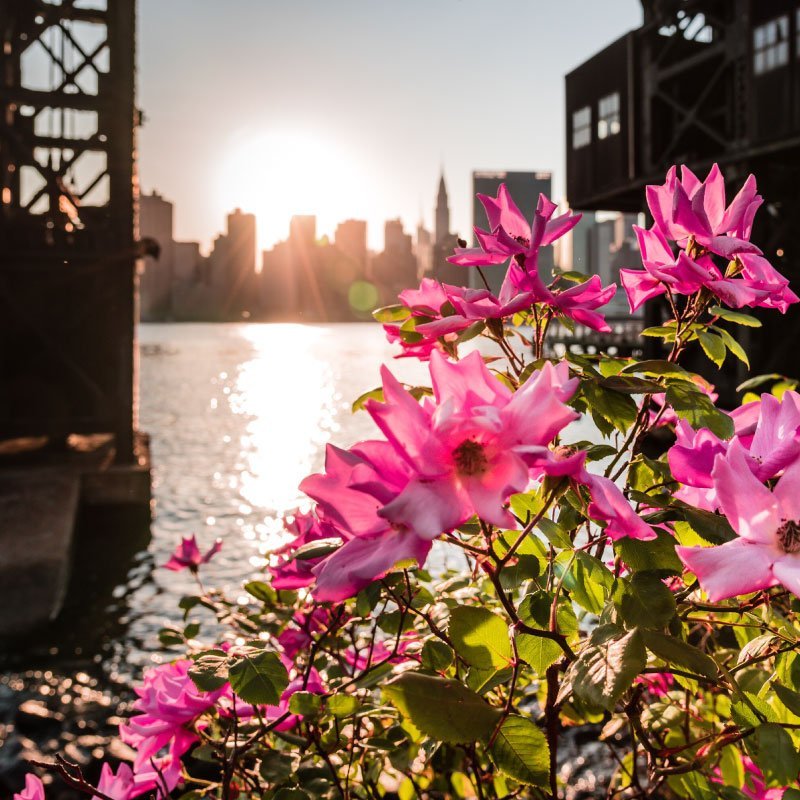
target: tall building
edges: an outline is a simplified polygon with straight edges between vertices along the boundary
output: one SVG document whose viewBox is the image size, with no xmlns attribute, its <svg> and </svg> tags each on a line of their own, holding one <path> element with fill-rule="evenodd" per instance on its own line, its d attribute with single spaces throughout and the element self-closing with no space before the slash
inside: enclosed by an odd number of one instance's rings
<svg viewBox="0 0 800 800">
<path fill-rule="evenodd" d="M 394 303 L 397 293 L 401 290 L 415 285 L 417 277 L 417 263 L 413 248 L 411 235 L 405 233 L 401 219 L 386 221 L 384 231 L 384 251 L 373 258 L 370 272 L 371 280 L 379 286 L 381 293 L 381 303 Z"/>
<path fill-rule="evenodd" d="M 220 235 L 215 239 L 212 252 L 209 258 L 210 282 L 215 298 L 215 318 L 230 320 L 249 319 L 258 309 L 258 296 L 256 280 L 256 217 L 237 209 L 227 216 L 227 233 Z"/>
<path fill-rule="evenodd" d="M 563 271 L 575 270 L 590 275 L 599 275 L 603 286 L 614 283 L 619 287 L 616 295 L 604 308 L 608 317 L 620 319 L 631 316 L 624 291 L 620 281 L 620 268 L 638 268 L 640 261 L 637 241 L 631 226 L 639 222 L 637 214 L 621 214 L 614 212 L 584 212 L 580 221 L 562 240 L 561 256 L 558 266 Z M 641 316 L 640 311 L 632 316 Z"/>
<path fill-rule="evenodd" d="M 290 220 L 289 251 L 289 269 L 294 277 L 299 314 L 303 318 L 313 320 L 328 320 L 321 285 L 320 253 L 317 244 L 316 215 L 295 215 Z"/>
<path fill-rule="evenodd" d="M 312 246 L 316 241 L 316 215 L 296 215 L 291 218 L 289 240 L 298 244 L 302 242 L 306 246 Z"/>
<path fill-rule="evenodd" d="M 420 280 L 431 273 L 433 265 L 433 245 L 431 232 L 426 229 L 422 221 L 420 221 L 417 227 L 416 235 L 415 252 L 417 263 L 417 278 Z"/>
<path fill-rule="evenodd" d="M 165 199 L 158 192 L 154 191 L 150 195 L 144 194 L 140 196 L 140 236 L 157 240 L 161 253 L 157 260 L 151 257 L 145 258 L 140 276 L 140 316 L 143 321 L 162 320 L 171 314 L 171 300 L 174 266 L 173 217 L 173 204 Z"/>
<path fill-rule="evenodd" d="M 339 224 L 336 229 L 334 244 L 339 253 L 351 264 L 356 275 L 363 278 L 366 274 L 367 264 L 367 221 L 350 219 Z"/>
<path fill-rule="evenodd" d="M 477 198 L 478 193 L 495 196 L 501 184 L 505 184 L 520 210 L 528 221 L 532 221 L 540 194 L 551 195 L 552 174 L 547 172 L 501 171 L 474 171 L 473 176 L 473 226 L 483 229 L 488 229 L 488 221 L 483 206 Z M 482 269 L 493 292 L 498 293 L 506 271 L 506 265 L 482 267 Z M 542 276 L 547 282 L 554 266 L 553 249 L 545 246 L 540 252 L 539 269 Z M 479 288 L 483 286 L 479 276 L 473 270 L 471 280 L 474 287 Z M 476 245 L 478 240 L 472 239 Z"/>
<path fill-rule="evenodd" d="M 249 317 L 257 307 L 255 286 L 256 266 L 256 217 L 252 214 L 243 213 L 239 208 L 227 217 L 228 261 L 227 271 L 229 292 L 227 303 L 227 310 L 231 317 Z"/>
<path fill-rule="evenodd" d="M 435 213 L 434 244 L 442 244 L 450 235 L 450 215 L 447 192 L 443 172 L 440 176 Z"/>
<path fill-rule="evenodd" d="M 262 270 L 259 277 L 261 306 L 268 319 L 293 319 L 299 311 L 299 286 L 291 255 L 292 245 L 287 241 L 277 243 L 271 250 L 263 252 Z"/>
</svg>

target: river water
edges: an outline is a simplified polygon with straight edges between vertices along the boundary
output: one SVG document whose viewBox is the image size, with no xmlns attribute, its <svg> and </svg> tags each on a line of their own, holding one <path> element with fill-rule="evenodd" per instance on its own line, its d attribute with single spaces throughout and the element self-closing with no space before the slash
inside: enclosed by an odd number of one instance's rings
<svg viewBox="0 0 800 800">
<path fill-rule="evenodd" d="M 352 400 L 380 384 L 380 366 L 387 363 L 400 380 L 412 385 L 429 384 L 428 366 L 413 359 L 396 359 L 397 348 L 387 342 L 379 325 L 353 323 L 322 325 L 270 324 L 144 324 L 140 326 L 140 428 L 151 436 L 154 511 L 149 542 L 145 534 L 127 553 L 100 565 L 101 581 L 88 601 L 80 597 L 64 613 L 48 637 L 37 637 L 33 654 L 21 654 L 14 667 L 44 666 L 67 672 L 90 662 L 115 683 L 129 685 L 142 668 L 165 657 L 157 638 L 160 627 L 180 621 L 179 599 L 197 590 L 189 571 L 177 573 L 161 569 L 182 536 L 194 533 L 202 550 L 221 537 L 224 548 L 203 570 L 203 581 L 236 597 L 242 584 L 263 569 L 266 554 L 282 542 L 282 517 L 305 503 L 297 487 L 305 476 L 322 468 L 325 445 L 330 442 L 346 447 L 378 432 L 366 412 L 351 413 Z M 434 552 L 434 565 L 449 557 L 446 548 Z M 88 553 L 86 562 L 97 562 L 97 553 Z"/>
<path fill-rule="evenodd" d="M 151 435 L 154 513 L 149 533 L 145 522 L 138 522 L 132 532 L 101 527 L 78 546 L 73 583 L 65 610 L 53 626 L 13 652 L 0 646 L 0 796 L 20 789 L 29 759 L 42 760 L 62 752 L 82 763 L 96 762 L 113 744 L 117 715 L 129 713 L 130 687 L 146 666 L 177 656 L 177 650 L 166 654 L 157 639 L 160 627 L 182 620 L 177 601 L 197 590 L 188 572 L 174 573 L 161 568 L 182 536 L 195 532 L 202 549 L 221 537 L 224 548 L 203 571 L 203 581 L 237 596 L 243 583 L 263 569 L 266 553 L 281 541 L 282 517 L 304 502 L 296 487 L 306 475 L 322 468 L 325 443 L 332 442 L 346 447 L 377 432 L 366 412 L 351 413 L 352 400 L 380 384 L 380 364 L 389 364 L 399 379 L 413 385 L 429 383 L 427 366 L 412 359 L 393 359 L 397 349 L 387 343 L 380 326 L 367 324 L 302 325 L 282 324 L 149 324 L 140 326 L 140 428 Z M 462 555 L 441 544 L 431 557 L 432 566 L 462 563 Z M 213 634 L 205 628 L 201 637 L 211 645 Z M 588 432 L 577 430 L 574 439 L 585 438 Z"/>
</svg>

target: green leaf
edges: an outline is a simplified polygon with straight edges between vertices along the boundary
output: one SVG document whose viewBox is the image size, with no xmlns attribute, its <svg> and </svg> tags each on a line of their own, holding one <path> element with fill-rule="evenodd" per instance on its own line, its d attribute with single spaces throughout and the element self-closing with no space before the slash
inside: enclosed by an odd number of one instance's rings
<svg viewBox="0 0 800 800">
<path fill-rule="evenodd" d="M 635 421 L 638 411 L 636 403 L 629 395 L 603 388 L 599 383 L 591 380 L 582 383 L 582 393 L 592 411 L 598 414 L 611 425 L 624 434 Z"/>
<path fill-rule="evenodd" d="M 468 341 L 480 335 L 486 327 L 486 323 L 482 320 L 479 320 L 471 325 L 467 328 L 459 333 L 457 340 L 460 343 Z"/>
<path fill-rule="evenodd" d="M 364 408 L 366 404 L 369 400 L 375 400 L 379 402 L 384 402 L 383 387 L 378 387 L 368 391 L 359 396 L 352 404 L 351 410 L 354 413 Z"/>
<path fill-rule="evenodd" d="M 739 788 L 744 784 L 745 773 L 743 764 L 739 750 L 733 744 L 723 748 L 721 752 L 720 763 L 720 771 L 725 784 Z"/>
<path fill-rule="evenodd" d="M 539 676 L 544 676 L 547 668 L 557 661 L 563 654 L 561 646 L 551 639 L 521 632 L 516 635 L 516 642 L 519 655 Z"/>
<path fill-rule="evenodd" d="M 632 572 L 654 572 L 664 576 L 682 574 L 683 566 L 675 550 L 675 538 L 665 531 L 656 529 L 657 538 L 649 541 L 643 541 L 625 537 L 615 542 L 614 547 L 616 553 Z"/>
<path fill-rule="evenodd" d="M 769 374 L 764 374 L 752 377 L 737 386 L 737 392 L 743 392 L 752 390 L 767 383 L 779 381 L 785 379 L 785 376 L 777 373 L 773 373 Z"/>
<path fill-rule="evenodd" d="M 342 546 L 342 539 L 336 537 L 328 538 L 311 541 L 301 546 L 292 553 L 292 559 L 300 561 L 312 560 L 329 555 L 334 552 Z"/>
<path fill-rule="evenodd" d="M 503 773 L 521 783 L 545 788 L 549 786 L 549 765 L 550 757 L 548 744 L 544 733 L 531 721 L 523 717 L 512 715 L 503 722 L 489 750 L 492 760 Z"/>
<path fill-rule="evenodd" d="M 732 437 L 734 431 L 731 417 L 715 407 L 711 399 L 695 386 L 687 383 L 671 384 L 666 390 L 666 401 L 675 411 L 678 417 L 686 420 L 696 429 L 704 427 L 708 428 L 720 438 L 728 439 Z"/>
<path fill-rule="evenodd" d="M 361 704 L 358 698 L 352 695 L 344 694 L 339 694 L 328 697 L 327 704 L 328 709 L 333 716 L 341 718 L 351 716 L 356 713 Z"/>
<path fill-rule="evenodd" d="M 185 635 L 179 631 L 171 628 L 163 628 L 159 631 L 158 638 L 162 646 L 169 647 L 176 645 L 183 645 L 185 641 Z"/>
<path fill-rule="evenodd" d="M 245 654 L 231 663 L 229 670 L 229 678 L 232 690 L 246 702 L 253 704 L 278 705 L 282 694 L 289 682 L 288 675 L 277 653 L 264 650 Z"/>
<path fill-rule="evenodd" d="M 625 589 L 619 604 L 620 612 L 625 622 L 628 627 L 657 628 L 665 628 L 674 615 L 676 607 L 675 599 L 672 593 L 655 574 L 643 572 L 639 572 L 634 574 Z"/>
<path fill-rule="evenodd" d="M 627 366 L 622 370 L 622 374 L 639 373 L 646 375 L 657 377 L 671 377 L 691 380 L 691 374 L 682 367 L 677 364 L 663 360 L 644 360 L 646 361 L 636 362 Z"/>
<path fill-rule="evenodd" d="M 573 690 L 578 697 L 593 706 L 613 711 L 615 704 L 646 666 L 646 653 L 641 633 L 637 630 L 626 632 L 614 625 L 604 625 L 595 629 L 589 641 L 571 667 Z"/>
<path fill-rule="evenodd" d="M 469 606 L 458 606 L 451 614 L 449 625 L 449 634 L 458 653 L 470 664 L 481 669 L 501 669 L 508 666 L 512 659 L 512 653 L 508 629 L 504 620 L 485 608 Z"/>
<path fill-rule="evenodd" d="M 742 345 L 727 331 L 721 328 L 713 327 L 714 331 L 722 338 L 724 344 L 732 354 L 749 368 L 750 366 L 748 357 Z"/>
<path fill-rule="evenodd" d="M 559 278 L 576 283 L 584 283 L 592 276 L 575 270 L 562 272 L 556 270 L 554 273 L 554 277 Z"/>
<path fill-rule="evenodd" d="M 376 309 L 372 314 L 375 320 L 382 323 L 392 323 L 401 322 L 407 319 L 411 315 L 411 310 L 406 306 L 400 304 L 396 304 Z"/>
<path fill-rule="evenodd" d="M 269 585 L 261 581 L 250 581 L 244 585 L 244 590 L 253 597 L 258 600 L 269 605 L 274 604 L 277 600 L 277 592 Z"/>
<path fill-rule="evenodd" d="M 731 715 L 734 722 L 742 728 L 757 727 L 765 721 L 774 722 L 776 718 L 776 714 L 770 705 L 763 699 L 754 694 L 745 691 L 737 695 L 739 699 L 731 704 Z"/>
<path fill-rule="evenodd" d="M 800 694 L 778 683 L 773 683 L 772 687 L 779 699 L 788 710 L 797 716 L 800 716 Z"/>
<path fill-rule="evenodd" d="M 449 668 L 452 664 L 454 660 L 454 653 L 445 643 L 437 640 L 427 640 L 422 648 L 421 655 L 421 662 L 423 667 L 430 670 L 440 672 Z"/>
<path fill-rule="evenodd" d="M 228 655 L 222 651 L 213 650 L 198 654 L 194 659 L 194 664 L 188 671 L 189 676 L 198 688 L 203 691 L 214 691 L 222 687 L 228 680 Z"/>
<path fill-rule="evenodd" d="M 795 781 L 800 770 L 800 756 L 789 733 L 777 724 L 768 723 L 759 726 L 756 730 L 754 737 L 755 751 L 752 757 L 764 774 L 767 786 L 784 786 Z"/>
<path fill-rule="evenodd" d="M 506 683 L 511 679 L 513 672 L 512 668 L 508 667 L 498 670 L 494 668 L 482 669 L 475 667 L 470 667 L 466 681 L 468 687 L 479 694 L 484 695 L 498 686 Z"/>
<path fill-rule="evenodd" d="M 735 539 L 736 535 L 729 522 L 722 515 L 690 507 L 686 507 L 681 510 L 686 521 L 701 538 L 713 544 L 720 544 Z"/>
<path fill-rule="evenodd" d="M 674 341 L 676 331 L 674 327 L 662 326 L 653 326 L 643 330 L 641 333 L 642 336 L 657 338 L 665 337 L 667 341 Z"/>
<path fill-rule="evenodd" d="M 698 339 L 703 350 L 710 360 L 719 367 L 723 365 L 726 355 L 726 348 L 722 339 L 713 333 L 700 331 L 698 334 Z"/>
<path fill-rule="evenodd" d="M 383 688 L 383 693 L 422 733 L 439 740 L 455 744 L 472 742 L 481 739 L 488 739 L 501 717 L 501 710 L 490 706 L 477 694 L 456 681 L 414 672 L 406 672 Z"/>
<path fill-rule="evenodd" d="M 599 381 L 600 385 L 610 390 L 627 394 L 660 393 L 664 391 L 664 387 L 656 382 L 628 375 L 617 375 L 605 378 Z"/>
<path fill-rule="evenodd" d="M 712 306 L 708 311 L 713 315 L 734 323 L 744 326 L 758 328 L 762 326 L 761 321 L 751 315 L 718 306 Z"/>
<path fill-rule="evenodd" d="M 519 618 L 528 626 L 544 630 L 549 630 L 550 615 L 554 594 L 540 590 L 526 595 L 520 603 L 518 609 Z M 556 614 L 556 625 L 557 631 L 569 639 L 577 636 L 579 624 L 572 603 L 562 596 L 558 602 Z"/>
<path fill-rule="evenodd" d="M 278 782 L 288 779 L 294 770 L 294 760 L 290 755 L 274 750 L 266 750 L 265 748 L 260 757 L 260 766 L 259 770 L 261 774 L 267 781 Z"/>
<path fill-rule="evenodd" d="M 585 609 L 591 613 L 599 615 L 602 611 L 609 596 L 614 582 L 614 576 L 606 566 L 596 558 L 584 552 L 577 552 L 571 567 L 564 580 L 564 585 L 570 592 L 573 600 Z M 571 558 L 573 554 L 563 554 Z"/>
<path fill-rule="evenodd" d="M 674 636 L 669 636 L 650 630 L 643 630 L 642 635 L 646 647 L 655 655 L 667 663 L 697 675 L 713 679 L 717 676 L 718 671 L 715 662 L 707 655 L 692 645 Z"/>
<path fill-rule="evenodd" d="M 293 693 L 289 701 L 289 709 L 292 713 L 307 716 L 314 716 L 318 714 L 322 707 L 322 698 L 318 695 L 304 690 Z"/>
<path fill-rule="evenodd" d="M 720 789 L 722 788 L 716 783 L 712 786 L 706 777 L 696 772 L 690 772 L 684 775 L 671 775 L 667 783 L 670 787 L 679 797 L 691 800 L 720 800 L 721 796 Z"/>
<path fill-rule="evenodd" d="M 587 450 L 587 456 L 588 460 L 593 461 L 601 460 L 615 456 L 618 449 L 610 445 L 598 444 L 600 445 L 591 445 Z"/>
<path fill-rule="evenodd" d="M 562 549 L 572 549 L 572 543 L 566 530 L 557 523 L 547 518 L 544 518 L 539 521 L 537 527 L 553 546 Z"/>
</svg>

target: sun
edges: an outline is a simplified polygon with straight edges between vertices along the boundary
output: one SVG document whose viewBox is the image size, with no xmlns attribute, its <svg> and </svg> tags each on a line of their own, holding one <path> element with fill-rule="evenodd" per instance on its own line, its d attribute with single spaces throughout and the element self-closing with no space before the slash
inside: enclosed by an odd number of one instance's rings
<svg viewBox="0 0 800 800">
<path fill-rule="evenodd" d="M 312 214 L 317 216 L 318 232 L 332 232 L 340 220 L 365 213 L 369 203 L 369 192 L 363 168 L 347 149 L 329 139 L 305 131 L 271 130 L 254 134 L 238 135 L 231 143 L 221 165 L 219 199 L 224 214 L 235 208 L 257 215 L 259 246 L 268 247 L 287 236 L 291 217 L 297 214 Z"/>
</svg>

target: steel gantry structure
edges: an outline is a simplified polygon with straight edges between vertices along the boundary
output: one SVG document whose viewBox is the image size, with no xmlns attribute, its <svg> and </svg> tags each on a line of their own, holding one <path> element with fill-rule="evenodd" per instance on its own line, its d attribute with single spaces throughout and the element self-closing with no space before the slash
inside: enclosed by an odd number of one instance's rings
<svg viewBox="0 0 800 800">
<path fill-rule="evenodd" d="M 74 433 L 114 433 L 118 461 L 132 458 L 136 423 L 136 267 L 137 259 L 135 130 L 138 122 L 135 101 L 135 0 L 0 0 L 0 390 L 0 439 L 22 436 L 64 437 Z"/>
<path fill-rule="evenodd" d="M 758 216 L 754 237 L 774 265 L 790 278 L 796 292 L 800 287 L 800 94 L 800 2 L 795 0 L 643 0 L 643 26 L 621 37 L 566 76 L 567 118 L 567 191 L 571 207 L 584 210 L 643 211 L 644 185 L 662 182 L 666 167 L 684 163 L 701 173 L 718 161 L 732 188 L 754 171 L 767 205 Z M 794 352 L 800 331 L 800 313 L 792 311 L 785 317 L 775 313 L 762 316 L 764 327 L 750 337 L 751 359 L 756 372 L 778 372 L 800 378 L 800 362 Z"/>
</svg>

